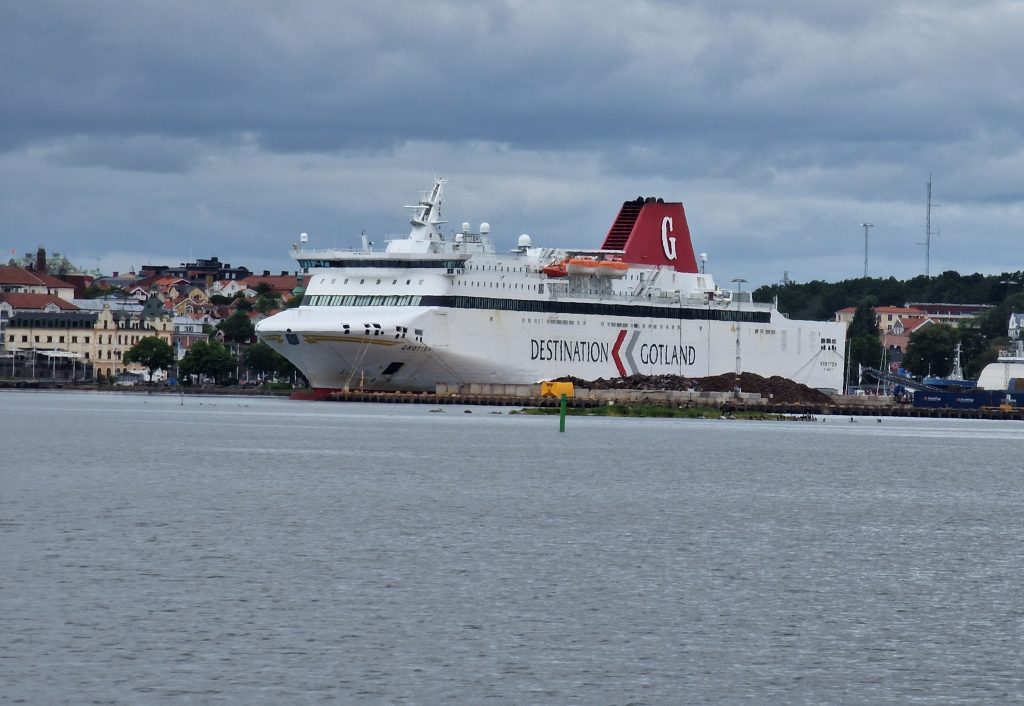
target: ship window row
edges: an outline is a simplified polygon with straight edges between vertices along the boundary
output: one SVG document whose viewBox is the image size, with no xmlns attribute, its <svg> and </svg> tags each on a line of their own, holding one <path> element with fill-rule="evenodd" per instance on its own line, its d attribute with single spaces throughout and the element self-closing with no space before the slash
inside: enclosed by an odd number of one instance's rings
<svg viewBox="0 0 1024 706">
<path fill-rule="evenodd" d="M 481 287 L 486 288 L 494 288 L 525 289 L 534 290 L 539 288 L 539 286 L 517 283 L 495 282 L 482 282 L 471 280 L 455 280 L 456 285 Z"/>
<path fill-rule="evenodd" d="M 467 264 L 466 269 L 473 270 L 503 272 L 528 272 L 528 267 L 522 266 L 508 267 L 496 265 L 477 265 Z M 533 272 L 537 272 L 539 270 L 534 269 Z"/>
<path fill-rule="evenodd" d="M 770 322 L 770 314 L 766 312 L 729 310 L 701 308 L 682 308 L 578 302 L 435 295 L 306 295 L 302 301 L 302 306 L 428 306 L 449 308 L 517 311 L 549 314 L 614 316 L 630 319 L 648 318 L 682 320 L 702 320 L 765 323 Z"/>
<path fill-rule="evenodd" d="M 302 306 L 419 306 L 421 297 L 414 295 L 306 295 L 301 302 Z"/>
<path fill-rule="evenodd" d="M 367 258 L 361 259 L 332 260 L 328 259 L 302 259 L 298 261 L 302 268 L 330 268 L 334 267 L 357 268 L 405 268 L 422 269 L 426 268 L 435 269 L 458 269 L 463 267 L 463 260 L 459 259 L 429 260 L 398 260 L 391 258 Z"/>
</svg>

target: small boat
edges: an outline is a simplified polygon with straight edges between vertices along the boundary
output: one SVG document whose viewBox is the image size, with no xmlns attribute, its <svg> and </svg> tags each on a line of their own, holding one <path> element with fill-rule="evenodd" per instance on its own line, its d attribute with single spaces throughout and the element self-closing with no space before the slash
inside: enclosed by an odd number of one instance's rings
<svg viewBox="0 0 1024 706">
<path fill-rule="evenodd" d="M 597 260 L 590 258 L 570 258 L 566 264 L 567 273 L 572 276 L 583 276 L 596 274 L 597 269 L 599 264 Z"/>
<path fill-rule="evenodd" d="M 623 278 L 629 268 L 626 263 L 619 261 L 600 261 L 597 266 L 595 274 L 599 277 L 612 278 Z"/>
<path fill-rule="evenodd" d="M 542 268 L 542 273 L 549 277 L 555 278 L 566 277 L 568 273 L 566 266 L 566 260 L 563 259 Z"/>
</svg>

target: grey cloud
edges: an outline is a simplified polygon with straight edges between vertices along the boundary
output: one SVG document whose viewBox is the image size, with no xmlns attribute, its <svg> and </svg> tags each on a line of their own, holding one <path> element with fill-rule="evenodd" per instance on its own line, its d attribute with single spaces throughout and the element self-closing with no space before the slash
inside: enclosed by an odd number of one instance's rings
<svg viewBox="0 0 1024 706">
<path fill-rule="evenodd" d="M 867 218 L 878 221 L 880 258 L 891 242 L 890 266 L 910 268 L 923 210 L 923 182 L 934 171 L 946 204 L 956 201 L 965 213 L 957 229 L 984 228 L 993 243 L 1013 242 L 1024 154 L 1021 135 L 1024 10 L 1019 3 L 904 0 L 847 4 L 794 0 L 767 4 L 751 0 L 562 4 L 535 2 L 323 2 L 123 3 L 43 0 L 0 5 L 0 169 L 2 240 L 33 230 L 33 241 L 74 232 L 124 253 L 144 235 L 162 247 L 192 238 L 272 259 L 292 230 L 396 232 L 392 208 L 437 170 L 453 176 L 452 198 L 490 209 L 483 217 L 523 230 L 559 234 L 589 245 L 606 229 L 617 200 L 649 193 L 684 199 L 706 249 L 725 243 L 736 258 L 824 263 L 831 255 L 853 261 L 847 274 L 856 275 L 856 224 Z M 995 245 L 972 261 L 988 267 L 1011 248 Z M 70 206 L 71 217 L 53 216 L 54 202 Z"/>
</svg>

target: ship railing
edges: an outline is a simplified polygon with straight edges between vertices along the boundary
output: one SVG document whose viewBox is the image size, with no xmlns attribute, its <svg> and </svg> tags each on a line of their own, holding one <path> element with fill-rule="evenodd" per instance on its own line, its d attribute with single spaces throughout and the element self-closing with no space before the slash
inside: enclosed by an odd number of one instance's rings
<svg viewBox="0 0 1024 706">
<path fill-rule="evenodd" d="M 1009 347 L 998 350 L 997 359 L 1000 360 L 1011 360 L 1018 361 L 1024 358 L 1024 340 L 1015 340 L 1011 342 Z"/>
</svg>

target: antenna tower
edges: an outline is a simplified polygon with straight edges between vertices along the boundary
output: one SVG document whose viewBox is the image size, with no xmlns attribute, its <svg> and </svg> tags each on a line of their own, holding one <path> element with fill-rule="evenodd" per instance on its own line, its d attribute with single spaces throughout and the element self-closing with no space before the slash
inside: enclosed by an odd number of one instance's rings
<svg viewBox="0 0 1024 706">
<path fill-rule="evenodd" d="M 932 232 L 931 227 L 932 193 L 932 177 L 930 173 L 927 185 L 927 198 L 926 221 L 926 234 L 925 249 L 926 269 L 925 273 L 926 277 L 930 277 L 930 248 Z"/>
</svg>

